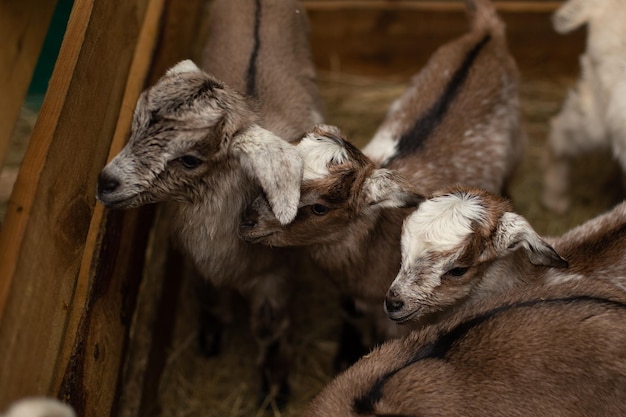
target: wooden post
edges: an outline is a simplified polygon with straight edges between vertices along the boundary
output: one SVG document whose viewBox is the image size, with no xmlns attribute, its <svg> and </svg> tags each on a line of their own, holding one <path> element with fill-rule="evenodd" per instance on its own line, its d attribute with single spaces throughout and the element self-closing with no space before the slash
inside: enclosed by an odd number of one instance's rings
<svg viewBox="0 0 626 417">
<path fill-rule="evenodd" d="M 109 213 L 100 208 L 94 210 L 97 175 L 108 158 L 113 137 L 119 138 L 113 146 L 121 146 L 138 89 L 126 86 L 142 84 L 147 72 L 147 64 L 133 72 L 131 64 L 136 53 L 144 55 L 143 62 L 151 62 L 156 35 L 139 37 L 146 24 L 157 30 L 161 11 L 161 0 L 131 0 L 120 2 L 76 0 L 52 79 L 19 174 L 0 236 L 0 384 L 0 410 L 24 395 L 56 395 L 61 391 L 62 397 L 76 407 L 79 415 L 110 416 L 140 277 L 150 216 L 134 211 Z"/>
</svg>

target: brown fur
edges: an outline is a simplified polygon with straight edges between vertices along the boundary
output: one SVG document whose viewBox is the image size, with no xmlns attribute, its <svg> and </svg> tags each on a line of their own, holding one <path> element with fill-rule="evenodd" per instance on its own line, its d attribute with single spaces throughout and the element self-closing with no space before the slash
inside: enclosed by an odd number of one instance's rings
<svg viewBox="0 0 626 417">
<path fill-rule="evenodd" d="M 517 92 L 517 68 L 506 47 L 503 27 L 490 1 L 467 2 L 472 28 L 469 33 L 441 47 L 415 77 L 406 93 L 393 104 L 378 132 L 363 152 L 374 164 L 358 152 L 346 141 L 342 141 L 349 157 L 347 162 L 328 165 L 329 173 L 326 177 L 303 182 L 299 212 L 294 221 L 287 225 L 280 225 L 274 218 L 265 201 L 257 199 L 248 214 L 246 226 L 239 231 L 245 239 L 274 246 L 304 246 L 315 261 L 335 282 L 342 293 L 356 299 L 358 304 L 375 316 L 384 316 L 381 308 L 386 290 L 393 280 L 400 266 L 400 238 L 402 222 L 410 210 L 402 207 L 417 205 L 420 194 L 428 194 L 444 186 L 460 182 L 500 193 L 521 157 L 525 137 L 520 121 Z M 407 153 L 399 152 L 395 146 L 419 119 L 425 127 L 432 121 L 436 126 L 415 151 Z M 452 81 L 452 73 L 468 65 L 466 78 L 455 95 L 444 93 Z M 389 188 L 388 195 L 381 196 L 379 201 L 373 201 L 365 186 L 380 182 L 379 188 Z M 383 340 L 407 331 L 390 323 L 380 331 Z M 473 49 L 489 35 L 488 41 L 479 49 L 472 65 L 463 63 Z M 428 116 L 442 99 L 448 105 L 447 111 L 441 110 L 439 116 Z M 313 135 L 333 136 L 332 128 L 314 130 Z M 316 205 L 324 205 L 328 210 L 325 215 L 314 214 Z M 331 198 L 340 189 L 346 198 Z M 378 170 L 382 165 L 390 170 Z"/>
<path fill-rule="evenodd" d="M 626 294 L 599 281 L 589 280 L 501 295 L 460 311 L 444 321 L 413 332 L 407 337 L 387 342 L 333 380 L 312 402 L 303 417 L 412 416 L 557 416 L 622 415 L 626 413 L 626 361 L 626 335 L 622 330 L 626 324 Z"/>
<path fill-rule="evenodd" d="M 302 172 L 302 161 L 295 148 L 283 139 L 292 140 L 321 121 L 321 111 L 313 64 L 310 58 L 307 18 L 301 5 L 295 0 L 216 0 L 211 3 L 209 36 L 201 70 L 190 61 L 184 61 L 172 68 L 153 86 L 143 93 L 137 104 L 129 142 L 119 155 L 104 168 L 100 178 L 98 197 L 107 207 L 124 208 L 156 202 L 169 202 L 174 237 L 206 281 L 207 285 L 235 289 L 247 298 L 251 307 L 251 327 L 261 349 L 260 362 L 265 388 L 272 395 L 287 393 L 289 350 L 286 340 L 293 280 L 291 252 L 248 244 L 237 237 L 237 227 L 244 209 L 263 190 L 271 201 L 272 211 L 283 223 L 292 220 L 297 208 Z M 214 342 L 219 341 L 219 335 L 207 335 Z M 221 311 L 202 311 L 206 316 Z M 215 346 L 205 346 L 205 350 L 214 350 Z"/>
</svg>

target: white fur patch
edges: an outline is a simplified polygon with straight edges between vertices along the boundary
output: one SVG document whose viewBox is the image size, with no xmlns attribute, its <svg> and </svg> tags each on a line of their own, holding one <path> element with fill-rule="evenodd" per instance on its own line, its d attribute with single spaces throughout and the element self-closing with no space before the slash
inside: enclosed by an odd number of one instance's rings
<svg viewBox="0 0 626 417">
<path fill-rule="evenodd" d="M 180 62 L 174 66 L 167 71 L 167 75 L 171 75 L 190 72 L 197 72 L 201 71 L 199 67 L 191 60 L 187 59 Z"/>
<path fill-rule="evenodd" d="M 310 132 L 298 144 L 297 149 L 304 162 L 304 169 L 303 180 L 310 180 L 322 178 L 329 175 L 328 166 L 332 164 L 338 164 L 345 163 L 348 159 L 348 155 L 346 149 L 339 143 L 332 139 L 322 135 L 316 135 Z"/>
<path fill-rule="evenodd" d="M 12 405 L 4 416 L 7 417 L 75 417 L 76 415 L 71 407 L 53 398 L 35 397 L 20 400 L 13 405 Z"/>
<path fill-rule="evenodd" d="M 550 285 L 556 285 L 564 283 L 571 281 L 586 279 L 586 277 L 582 275 L 558 271 L 556 270 L 551 270 L 549 274 L 546 278 L 546 282 Z"/>
<path fill-rule="evenodd" d="M 237 142 L 232 146 L 239 154 L 242 165 L 250 174 L 256 178 L 263 189 L 275 215 L 282 225 L 292 221 L 296 216 L 300 194 L 300 188 L 303 169 L 302 161 L 295 147 L 258 125 L 254 125 L 237 137 Z"/>
<path fill-rule="evenodd" d="M 399 135 L 396 133 L 398 129 L 398 122 L 392 122 L 389 126 L 385 126 L 377 131 L 371 141 L 363 148 L 363 152 L 366 156 L 379 165 L 383 164 L 390 158 L 396 154 L 396 148 Z"/>
<path fill-rule="evenodd" d="M 402 236 L 402 246 L 403 262 L 410 262 L 424 253 L 434 248 L 438 250 L 450 250 L 459 246 L 467 236 L 473 232 L 471 225 L 472 221 L 482 221 L 486 214 L 479 198 L 475 196 L 446 195 L 428 200 L 422 203 L 417 210 L 405 220 Z"/>
</svg>

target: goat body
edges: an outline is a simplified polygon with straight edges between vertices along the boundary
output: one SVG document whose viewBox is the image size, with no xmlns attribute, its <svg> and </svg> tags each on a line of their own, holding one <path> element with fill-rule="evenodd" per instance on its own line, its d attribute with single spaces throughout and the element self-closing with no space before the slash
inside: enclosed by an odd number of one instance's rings
<svg viewBox="0 0 626 417">
<path fill-rule="evenodd" d="M 294 221 L 284 226 L 279 223 L 262 197 L 255 200 L 239 232 L 245 239 L 274 246 L 305 246 L 313 259 L 337 284 L 342 293 L 357 300 L 362 309 L 383 317 L 382 305 L 385 293 L 400 267 L 400 238 L 402 221 L 410 211 L 406 208 L 421 201 L 420 195 L 457 182 L 478 186 L 497 192 L 501 191 L 521 157 L 525 136 L 521 127 L 517 91 L 517 68 L 506 47 L 503 26 L 489 0 L 467 0 L 471 29 L 468 33 L 441 47 L 415 77 L 404 95 L 393 104 L 378 132 L 362 153 L 343 138 L 336 128 L 320 125 L 303 138 L 298 145 L 305 164 L 299 211 Z M 382 340 L 406 331 L 390 323 L 380 331 Z"/>
<path fill-rule="evenodd" d="M 555 416 L 625 415 L 626 404 L 623 400 L 626 395 L 626 335 L 623 331 L 626 321 L 626 298 L 624 293 L 598 280 L 562 283 L 553 287 L 537 288 L 498 296 L 467 308 L 462 308 L 452 316 L 434 325 L 428 325 L 403 338 L 387 342 L 334 379 L 312 402 L 304 413 L 303 417 L 413 416 L 435 415 L 440 416 L 532 415 Z"/>
<path fill-rule="evenodd" d="M 271 391 L 277 384 L 286 390 L 285 359 L 273 358 L 287 355 L 284 333 L 289 323 L 288 307 L 291 293 L 288 252 L 257 246 L 252 246 L 238 238 L 236 233 L 242 212 L 262 190 L 271 202 L 273 212 L 282 223 L 292 220 L 296 213 L 302 174 L 302 161 L 294 146 L 288 143 L 321 120 L 320 101 L 308 44 L 308 24 L 304 10 L 296 1 L 274 0 L 216 0 L 211 3 L 210 32 L 203 60 L 203 71 L 190 61 L 183 61 L 169 70 L 155 85 L 143 92 L 138 101 L 128 144 L 102 171 L 99 181 L 98 199 L 108 207 L 124 208 L 165 201 L 170 202 L 174 237 L 191 259 L 199 273 L 212 285 L 234 288 L 249 299 L 251 306 L 251 326 L 262 348 L 261 360 L 265 381 Z"/>
<path fill-rule="evenodd" d="M 402 266 L 387 295 L 385 307 L 390 318 L 399 322 L 410 320 L 424 321 L 438 319 L 463 305 L 476 303 L 501 293 L 537 286 L 542 287 L 569 281 L 604 279 L 622 289 L 626 274 L 626 263 L 622 261 L 626 247 L 626 203 L 622 203 L 609 212 L 587 222 L 560 237 L 543 239 L 531 226 L 526 219 L 514 212 L 506 199 L 479 189 L 463 187 L 441 190 L 421 205 L 405 222 L 402 238 Z"/>
<path fill-rule="evenodd" d="M 587 25 L 587 43 L 586 50 L 580 58 L 581 74 L 576 86 L 569 91 L 561 110 L 551 121 L 548 142 L 548 160 L 546 166 L 543 202 L 549 208 L 559 212 L 564 212 L 569 208 L 570 200 L 568 194 L 570 161 L 572 157 L 597 148 L 610 148 L 614 157 L 619 161 L 622 171 L 626 172 L 626 28 L 626 3 L 621 0 L 569 0 L 562 5 L 553 16 L 554 28 L 560 33 L 568 33 L 585 24 Z"/>
</svg>

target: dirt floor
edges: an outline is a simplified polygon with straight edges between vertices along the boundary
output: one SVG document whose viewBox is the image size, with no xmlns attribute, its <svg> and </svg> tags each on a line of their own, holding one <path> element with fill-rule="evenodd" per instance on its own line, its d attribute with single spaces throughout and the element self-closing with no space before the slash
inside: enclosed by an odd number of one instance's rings
<svg viewBox="0 0 626 417">
<path fill-rule="evenodd" d="M 219 357 L 208 359 L 199 356 L 196 344 L 196 324 L 192 290 L 186 285 L 181 295 L 176 322 L 174 340 L 159 389 L 160 400 L 158 416 L 179 417 L 227 417 L 272 415 L 286 417 L 299 415 L 306 405 L 333 376 L 331 361 L 337 346 L 338 328 L 337 298 L 329 284 L 312 273 L 299 284 L 296 305 L 301 307 L 293 316 L 294 336 L 293 399 L 283 411 L 270 407 L 265 415 L 258 405 L 256 394 L 258 379 L 255 369 L 256 348 L 247 328 L 245 313 L 238 315 L 223 341 L 223 352 Z M 523 165 L 512 183 L 510 192 L 517 211 L 526 216 L 541 234 L 557 235 L 608 209 L 623 197 L 619 169 L 606 152 L 577 159 L 573 172 L 573 207 L 566 215 L 557 215 L 544 209 L 539 201 L 542 185 L 542 167 L 549 118 L 558 111 L 568 86 L 572 85 L 574 79 L 529 79 L 521 81 L 521 102 L 529 136 L 529 144 Z M 342 75 L 320 74 L 320 84 L 327 107 L 327 122 L 341 127 L 348 137 L 361 147 L 367 142 L 381 121 L 388 106 L 405 88 L 405 79 L 374 79 Z"/>
</svg>

